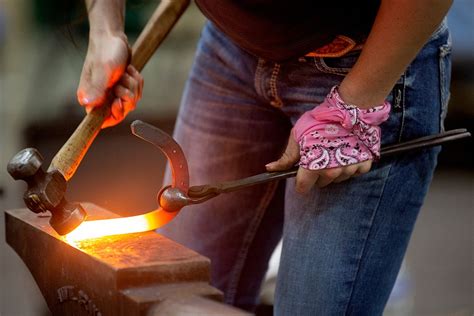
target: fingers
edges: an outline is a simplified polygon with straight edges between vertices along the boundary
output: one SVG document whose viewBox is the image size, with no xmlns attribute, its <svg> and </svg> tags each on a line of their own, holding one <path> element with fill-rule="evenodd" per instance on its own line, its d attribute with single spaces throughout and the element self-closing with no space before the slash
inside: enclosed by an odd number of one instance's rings
<svg viewBox="0 0 474 316">
<path fill-rule="evenodd" d="M 337 168 L 325 169 L 320 171 L 320 176 L 317 181 L 316 185 L 320 188 L 324 187 L 331 183 L 343 173 L 343 169 L 345 169 L 344 167 L 342 168 Z"/>
<path fill-rule="evenodd" d="M 358 165 L 351 165 L 341 169 L 341 174 L 336 177 L 333 181 L 335 183 L 339 183 L 344 181 L 355 175 L 358 169 Z"/>
<path fill-rule="evenodd" d="M 300 167 L 297 172 L 295 190 L 299 193 L 304 194 L 310 191 L 315 185 L 320 188 L 322 188 L 332 183 L 340 183 L 352 177 L 369 172 L 372 164 L 372 160 L 368 160 L 360 163 L 337 168 L 333 168 L 317 170 L 311 170 Z M 294 166 L 300 160 L 299 145 L 294 139 L 291 132 L 287 147 L 281 158 L 266 165 L 266 169 L 270 172 L 286 170 Z"/>
<path fill-rule="evenodd" d="M 276 161 L 270 163 L 266 165 L 266 169 L 271 172 L 276 171 L 286 170 L 294 166 L 298 161 L 300 157 L 299 151 L 299 147 L 297 143 L 294 139 L 291 132 L 290 135 L 287 147 L 281 158 Z"/>
<path fill-rule="evenodd" d="M 352 177 L 369 172 L 372 164 L 372 160 L 368 160 L 357 164 L 336 168 L 317 170 L 310 170 L 300 167 L 297 173 L 295 190 L 299 193 L 304 194 L 310 191 L 312 187 L 316 185 L 317 187 L 322 188 L 332 183 L 340 183 Z"/>
<path fill-rule="evenodd" d="M 116 99 L 115 99 L 111 106 L 111 113 L 109 117 L 105 120 L 102 126 L 102 128 L 106 128 L 117 124 L 124 119 L 125 115 L 125 110 L 123 104 L 122 99 L 118 98 Z"/>
<path fill-rule="evenodd" d="M 121 121 L 127 116 L 129 112 L 135 109 L 137 102 L 141 99 L 144 83 L 143 78 L 133 66 L 129 65 L 126 72 L 123 75 L 113 90 L 114 94 L 116 98 L 111 107 L 111 114 L 109 118 L 108 117 L 101 128 L 104 128 L 118 124 Z"/>
<path fill-rule="evenodd" d="M 296 184 L 295 189 L 298 193 L 303 194 L 305 194 L 311 190 L 311 189 L 315 184 L 318 180 L 320 176 L 319 174 L 320 172 L 316 170 L 310 170 L 300 167 L 298 170 L 296 178 Z"/>
<path fill-rule="evenodd" d="M 144 83 L 143 78 L 133 66 L 129 65 L 126 73 L 122 77 L 119 82 L 114 88 L 114 92 L 116 97 L 121 98 L 124 103 L 129 103 L 129 105 L 125 104 L 125 110 L 133 110 L 137 102 L 141 99 L 143 88 Z"/>
<path fill-rule="evenodd" d="M 373 161 L 371 160 L 367 160 L 369 161 L 365 161 L 359 164 L 358 165 L 358 170 L 356 171 L 356 175 L 364 174 L 369 172 L 371 168 L 372 164 Z"/>
<path fill-rule="evenodd" d="M 123 77 L 122 80 L 124 80 L 123 85 L 129 89 L 133 91 L 136 91 L 137 99 L 138 100 L 141 98 L 144 84 L 144 80 L 141 74 L 136 69 L 136 68 L 131 65 L 130 64 L 127 68 L 126 76 L 125 77 L 125 81 Z"/>
<path fill-rule="evenodd" d="M 116 98 L 119 98 L 128 101 L 134 101 L 136 97 L 133 91 L 120 84 L 119 84 L 114 87 L 114 94 Z"/>
<path fill-rule="evenodd" d="M 129 65 L 126 72 L 122 77 L 118 84 L 115 86 L 114 91 L 116 97 L 122 99 L 122 105 L 125 117 L 130 111 L 135 110 L 137 102 L 141 99 L 143 88 L 144 83 L 143 78 L 133 66 Z"/>
</svg>

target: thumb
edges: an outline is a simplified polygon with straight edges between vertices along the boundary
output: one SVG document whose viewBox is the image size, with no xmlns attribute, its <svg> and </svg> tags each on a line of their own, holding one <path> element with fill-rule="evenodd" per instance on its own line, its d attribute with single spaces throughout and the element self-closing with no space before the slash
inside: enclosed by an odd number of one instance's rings
<svg viewBox="0 0 474 316">
<path fill-rule="evenodd" d="M 101 104 L 105 101 L 108 84 L 109 79 L 104 71 L 93 70 L 92 67 L 85 67 L 83 70 L 80 81 L 77 91 L 77 97 L 80 104 L 87 107 L 93 107 Z"/>
<path fill-rule="evenodd" d="M 299 161 L 300 157 L 299 150 L 299 146 L 297 142 L 293 139 L 293 133 L 290 133 L 288 144 L 285 151 L 281 157 L 281 158 L 276 161 L 270 163 L 266 165 L 267 171 L 277 171 L 286 170 L 292 167 Z"/>
</svg>

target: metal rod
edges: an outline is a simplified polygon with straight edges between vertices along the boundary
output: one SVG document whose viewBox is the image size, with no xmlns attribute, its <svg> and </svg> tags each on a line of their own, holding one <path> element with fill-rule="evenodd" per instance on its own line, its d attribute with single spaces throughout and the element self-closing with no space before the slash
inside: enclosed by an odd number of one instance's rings
<svg viewBox="0 0 474 316">
<path fill-rule="evenodd" d="M 293 177 L 297 175 L 298 166 L 297 166 L 285 171 L 271 172 L 267 172 L 236 180 L 223 182 L 211 185 L 207 185 L 193 186 L 189 188 L 188 195 L 191 198 L 201 198 L 207 196 L 214 197 L 221 193 L 226 193 L 236 191 L 251 186 L 277 180 Z M 381 158 L 410 151 L 436 146 L 448 142 L 468 137 L 472 135 L 465 129 L 457 129 L 437 134 L 419 138 L 409 141 L 393 145 L 387 146 L 381 149 Z"/>
</svg>

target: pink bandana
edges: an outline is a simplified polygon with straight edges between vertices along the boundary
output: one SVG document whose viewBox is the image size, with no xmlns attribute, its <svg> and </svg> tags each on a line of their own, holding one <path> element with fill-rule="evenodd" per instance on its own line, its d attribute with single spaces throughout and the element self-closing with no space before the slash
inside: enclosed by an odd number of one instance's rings
<svg viewBox="0 0 474 316">
<path fill-rule="evenodd" d="M 378 125 L 387 120 L 390 112 L 390 104 L 386 101 L 381 105 L 367 109 L 360 109 L 355 106 L 344 103 L 338 93 L 337 87 L 335 85 L 322 103 L 314 109 L 303 114 L 301 118 L 297 121 L 293 129 L 294 136 L 300 147 L 300 160 L 299 165 L 304 168 L 312 170 L 340 167 L 353 164 L 372 159 L 378 159 L 380 155 L 380 147 L 381 133 Z"/>
</svg>

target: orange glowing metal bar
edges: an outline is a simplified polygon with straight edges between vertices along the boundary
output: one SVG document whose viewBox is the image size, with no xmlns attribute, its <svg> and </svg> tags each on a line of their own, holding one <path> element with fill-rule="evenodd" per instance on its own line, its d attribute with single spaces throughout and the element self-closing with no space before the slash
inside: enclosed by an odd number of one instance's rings
<svg viewBox="0 0 474 316">
<path fill-rule="evenodd" d="M 158 209 L 145 214 L 134 216 L 99 220 L 85 221 L 73 231 L 65 236 L 68 243 L 74 243 L 82 240 L 102 237 L 107 236 L 142 232 L 154 230 L 166 224 L 175 216 L 177 212 L 173 213 L 166 212 L 161 209 Z"/>
</svg>

